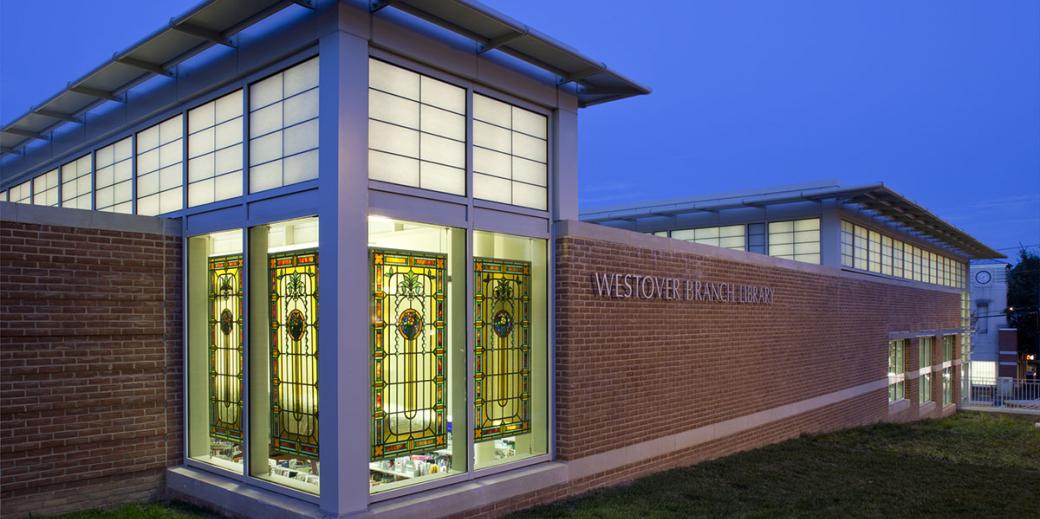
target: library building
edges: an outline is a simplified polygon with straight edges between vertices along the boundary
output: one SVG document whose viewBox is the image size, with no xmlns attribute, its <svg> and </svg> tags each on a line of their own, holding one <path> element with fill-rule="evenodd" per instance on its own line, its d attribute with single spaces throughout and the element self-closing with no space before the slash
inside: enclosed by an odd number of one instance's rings
<svg viewBox="0 0 1040 519">
<path fill-rule="evenodd" d="M 665 470 L 796 437 L 882 421 L 909 421 L 955 413 L 971 357 L 966 280 L 969 260 L 1003 256 L 883 184 L 843 186 L 828 182 L 584 212 L 578 210 L 578 115 L 580 110 L 651 93 L 647 87 L 502 13 L 470 0 L 206 0 L 4 125 L 0 133 L 0 490 L 3 517 L 25 517 L 158 499 L 179 499 L 232 517 L 493 517 Z"/>
</svg>

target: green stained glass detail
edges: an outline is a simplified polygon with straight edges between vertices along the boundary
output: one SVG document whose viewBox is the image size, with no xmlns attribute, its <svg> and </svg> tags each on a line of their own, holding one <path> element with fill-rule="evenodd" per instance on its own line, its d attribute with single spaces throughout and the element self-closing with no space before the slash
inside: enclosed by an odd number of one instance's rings
<svg viewBox="0 0 1040 519">
<path fill-rule="evenodd" d="M 242 438 L 243 372 L 243 359 L 242 346 L 243 342 L 242 259 L 240 255 L 210 257 L 208 261 L 208 302 L 209 310 L 208 325 L 209 381 L 209 430 L 211 438 L 239 442 Z"/>
<path fill-rule="evenodd" d="M 375 460 L 431 451 L 446 448 L 446 421 L 446 255 L 438 254 L 378 249 L 370 249 L 370 260 L 372 326 L 371 331 L 371 411 L 371 458 Z"/>
<path fill-rule="evenodd" d="M 315 249 L 268 255 L 270 280 L 269 297 L 271 348 L 271 446 L 273 451 L 304 458 L 319 459 L 318 415 L 318 254 Z"/>
<path fill-rule="evenodd" d="M 475 414 L 474 437 L 478 441 L 527 433 L 530 429 L 530 309 L 531 265 L 527 262 L 474 257 L 474 308 L 475 324 L 474 373 L 475 390 L 474 399 Z"/>
</svg>

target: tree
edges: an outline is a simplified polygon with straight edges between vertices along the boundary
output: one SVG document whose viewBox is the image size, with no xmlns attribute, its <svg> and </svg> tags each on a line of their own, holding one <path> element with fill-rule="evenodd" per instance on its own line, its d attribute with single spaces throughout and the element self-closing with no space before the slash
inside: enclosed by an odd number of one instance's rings
<svg viewBox="0 0 1040 519">
<path fill-rule="evenodd" d="M 1040 351 L 1040 256 L 1024 249 L 1020 250 L 1020 262 L 1008 272 L 1008 299 L 1007 319 L 1010 326 L 1018 330 L 1018 345 L 1019 353 L 1032 354 L 1037 355 Z"/>
</svg>

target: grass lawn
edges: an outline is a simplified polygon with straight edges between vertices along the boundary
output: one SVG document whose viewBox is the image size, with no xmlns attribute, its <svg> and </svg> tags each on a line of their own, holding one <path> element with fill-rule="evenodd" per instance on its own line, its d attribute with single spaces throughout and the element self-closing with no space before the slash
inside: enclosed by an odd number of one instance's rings
<svg viewBox="0 0 1040 519">
<path fill-rule="evenodd" d="M 1040 431 L 1031 420 L 963 412 L 948 418 L 905 425 L 879 425 L 820 436 L 806 437 L 690 467 L 666 471 L 622 486 L 598 490 L 575 498 L 524 511 L 512 516 L 518 519 L 534 518 L 729 517 L 916 517 L 928 516 L 1040 518 Z M 155 503 L 61 515 L 59 519 L 179 519 L 216 517 L 189 505 Z"/>
<path fill-rule="evenodd" d="M 202 518 L 213 519 L 221 517 L 181 502 L 168 503 L 129 504 L 111 508 L 91 510 L 55 516 L 52 519 L 195 519 Z"/>
<path fill-rule="evenodd" d="M 515 518 L 748 517 L 919 517 L 923 516 L 1000 517 L 1040 517 L 1040 431 L 1031 420 L 963 412 L 944 419 L 904 425 L 884 424 L 831 434 L 801 438 L 690 467 L 663 472 L 621 486 L 594 491 L 581 496 L 514 514 Z"/>
</svg>

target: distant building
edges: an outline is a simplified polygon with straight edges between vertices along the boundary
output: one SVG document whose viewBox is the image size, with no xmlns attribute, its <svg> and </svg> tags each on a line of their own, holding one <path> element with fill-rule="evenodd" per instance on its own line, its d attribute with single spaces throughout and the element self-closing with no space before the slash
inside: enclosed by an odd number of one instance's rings
<svg viewBox="0 0 1040 519">
<path fill-rule="evenodd" d="M 970 308 L 973 324 L 973 335 L 970 374 L 971 378 L 978 380 L 991 379 L 997 377 L 997 368 L 1000 356 L 1000 350 L 998 342 L 999 330 L 1008 327 L 1005 311 L 1007 307 L 1007 287 L 1008 264 L 993 260 L 980 260 L 971 264 L 969 285 L 970 301 Z"/>
</svg>

